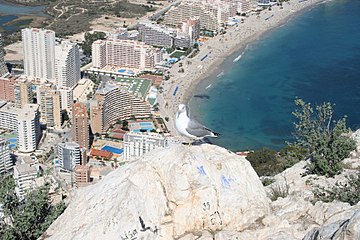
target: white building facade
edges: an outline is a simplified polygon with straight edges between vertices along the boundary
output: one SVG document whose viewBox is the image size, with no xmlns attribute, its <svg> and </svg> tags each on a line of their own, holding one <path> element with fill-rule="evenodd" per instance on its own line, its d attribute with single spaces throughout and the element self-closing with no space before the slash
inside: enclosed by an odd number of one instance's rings
<svg viewBox="0 0 360 240">
<path fill-rule="evenodd" d="M 58 155 L 60 167 L 65 170 L 69 171 L 73 171 L 76 165 L 80 165 L 81 164 L 82 152 L 80 145 L 74 142 L 67 142 L 63 143 L 59 143 L 58 146 Z"/>
<path fill-rule="evenodd" d="M 133 160 L 140 156 L 141 156 L 150 151 L 159 148 L 165 148 L 169 146 L 169 141 L 168 137 L 159 134 L 153 133 L 126 133 L 124 136 L 124 151 L 123 156 L 125 161 L 128 161 Z"/>
<path fill-rule="evenodd" d="M 21 165 L 16 165 L 14 168 L 14 172 L 13 177 L 16 183 L 15 191 L 18 196 L 20 199 L 24 199 L 25 195 L 30 191 L 33 190 L 36 185 L 35 181 L 37 177 L 37 169 L 35 166 L 31 166 L 27 164 L 19 164 Z"/>
<path fill-rule="evenodd" d="M 79 47 L 74 43 L 68 41 L 64 41 L 60 44 L 55 46 L 55 73 L 56 83 L 58 87 L 67 87 L 71 88 L 75 86 L 80 79 L 80 66 Z"/>
<path fill-rule="evenodd" d="M 35 151 L 38 143 L 41 137 L 40 122 L 39 123 L 40 117 L 39 106 L 36 104 L 27 104 L 22 110 L 19 114 L 17 118 L 18 122 L 18 127 L 17 131 L 18 135 L 18 149 L 20 152 L 29 153 Z"/>
<path fill-rule="evenodd" d="M 30 78 L 35 79 L 42 81 L 54 81 L 55 77 L 55 32 L 50 30 L 33 28 L 22 29 L 22 35 L 24 62 L 24 74 Z"/>
<path fill-rule="evenodd" d="M 0 137 L 0 176 L 1 176 L 7 173 L 13 169 L 13 163 L 11 159 L 10 152 L 9 144 L 5 139 L 1 139 Z"/>
</svg>

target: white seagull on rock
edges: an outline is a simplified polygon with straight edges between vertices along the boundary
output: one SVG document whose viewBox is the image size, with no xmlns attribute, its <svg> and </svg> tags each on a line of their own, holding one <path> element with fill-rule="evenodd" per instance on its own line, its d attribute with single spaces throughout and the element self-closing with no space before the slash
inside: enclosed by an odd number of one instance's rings
<svg viewBox="0 0 360 240">
<path fill-rule="evenodd" d="M 190 119 L 187 113 L 187 108 L 184 104 L 180 104 L 176 115 L 175 126 L 178 132 L 182 135 L 194 140 L 201 140 L 206 137 L 216 137 L 221 135 L 217 133 L 204 126 L 195 120 L 194 119 Z"/>
</svg>

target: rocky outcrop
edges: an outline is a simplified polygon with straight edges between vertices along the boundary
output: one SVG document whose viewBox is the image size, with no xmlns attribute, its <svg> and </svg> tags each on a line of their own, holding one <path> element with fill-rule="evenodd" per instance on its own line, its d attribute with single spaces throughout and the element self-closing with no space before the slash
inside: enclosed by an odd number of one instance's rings
<svg viewBox="0 0 360 240">
<path fill-rule="evenodd" d="M 339 221 L 332 223 L 320 228 L 315 228 L 306 235 L 303 240 L 318 240 L 322 239 L 331 240 L 335 240 L 339 239 L 350 240 L 360 239 L 360 210 L 358 210 L 348 219 Z"/>
<path fill-rule="evenodd" d="M 265 189 L 249 162 L 243 157 L 238 156 L 218 146 L 204 144 L 199 146 L 174 145 L 167 149 L 153 151 L 124 167 L 117 169 L 97 184 L 77 191 L 66 211 L 50 226 L 45 235 L 50 239 L 125 239 L 138 240 L 142 239 L 179 240 L 246 240 L 250 239 L 263 240 L 302 240 L 337 239 L 343 240 L 360 239 L 359 219 L 360 203 L 352 207 L 348 203 L 334 202 L 330 203 L 318 202 L 314 203 L 312 190 L 315 185 L 332 185 L 353 170 L 348 170 L 343 174 L 330 179 L 313 175 L 304 176 L 306 162 L 301 162 L 273 178 L 277 181 Z M 267 195 L 271 195 L 271 189 L 276 185 L 285 187 L 289 195 L 271 202 Z M 329 238 L 330 235 L 338 238 Z"/>
<path fill-rule="evenodd" d="M 97 184 L 77 191 L 76 195 L 66 210 L 51 226 L 46 233 L 49 239 L 143 239 L 192 239 L 190 235 L 204 238 L 211 237 L 220 231 L 242 231 L 250 227 L 270 213 L 269 201 L 258 177 L 248 161 L 220 147 L 205 144 L 198 146 L 190 146 L 177 145 L 165 150 L 153 151 L 123 168 L 118 169 Z"/>
</svg>

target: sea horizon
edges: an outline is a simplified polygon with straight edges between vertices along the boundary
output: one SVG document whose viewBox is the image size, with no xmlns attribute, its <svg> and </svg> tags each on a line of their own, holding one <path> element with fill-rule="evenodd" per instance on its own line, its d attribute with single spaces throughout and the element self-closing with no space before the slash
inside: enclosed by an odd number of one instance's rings
<svg viewBox="0 0 360 240">
<path fill-rule="evenodd" d="M 189 102 L 192 116 L 214 130 L 221 133 L 222 137 L 212 140 L 214 143 L 234 151 L 268 147 L 278 150 L 285 146 L 287 141 L 293 141 L 292 131 L 294 118 L 291 113 L 295 109 L 294 100 L 298 97 L 313 104 L 319 104 L 323 102 L 331 102 L 335 104 L 333 116 L 337 119 L 344 115 L 348 116 L 348 126 L 354 130 L 360 127 L 360 111 L 355 108 L 360 105 L 360 97 L 356 90 L 360 88 L 360 84 L 355 81 L 360 74 L 360 53 L 355 49 L 360 49 L 360 44 L 355 41 L 360 38 L 360 17 L 356 15 L 356 10 L 360 11 L 360 3 L 334 0 L 322 3 L 293 16 L 284 24 L 262 35 L 260 39 L 247 45 L 247 47 L 231 54 L 226 59 L 211 76 L 200 82 L 194 89 L 193 96 Z M 341 82 L 341 86 L 336 85 Z"/>
</svg>

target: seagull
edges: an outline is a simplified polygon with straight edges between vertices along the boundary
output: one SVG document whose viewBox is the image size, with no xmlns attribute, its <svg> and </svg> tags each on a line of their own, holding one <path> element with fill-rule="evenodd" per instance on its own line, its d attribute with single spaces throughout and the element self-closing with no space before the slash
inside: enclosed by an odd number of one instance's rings
<svg viewBox="0 0 360 240">
<path fill-rule="evenodd" d="M 194 119 L 190 119 L 187 113 L 187 109 L 186 105 L 182 104 L 180 104 L 176 115 L 175 126 L 177 130 L 180 134 L 189 138 L 193 140 L 201 140 L 206 137 L 216 137 L 220 135 L 219 133 L 214 132 L 208 128 L 204 126 L 195 120 Z"/>
</svg>

